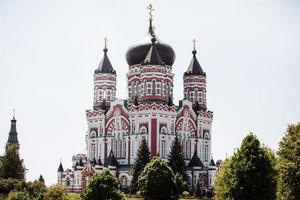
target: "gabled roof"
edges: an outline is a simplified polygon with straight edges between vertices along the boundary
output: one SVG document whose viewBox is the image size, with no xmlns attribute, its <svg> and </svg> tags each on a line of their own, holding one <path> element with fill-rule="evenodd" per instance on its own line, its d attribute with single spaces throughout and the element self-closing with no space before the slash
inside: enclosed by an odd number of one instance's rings
<svg viewBox="0 0 300 200">
<path fill-rule="evenodd" d="M 118 166 L 118 162 L 114 155 L 113 151 L 111 149 L 110 153 L 105 162 L 105 167 L 112 166 Z"/>
<path fill-rule="evenodd" d="M 106 48 L 104 48 L 103 51 L 104 51 L 104 55 L 98 67 L 95 71 L 95 74 L 102 73 L 109 73 L 116 74 L 116 71 L 114 70 L 108 57 L 107 54 L 108 49 Z"/>
<path fill-rule="evenodd" d="M 19 144 L 17 135 L 16 122 L 17 121 L 14 116 L 13 119 L 11 121 L 11 126 L 8 139 L 7 142 L 7 144 Z"/>
<path fill-rule="evenodd" d="M 148 52 L 148 53 L 143 62 L 143 64 L 148 65 L 159 65 L 163 64 L 163 62 L 155 44 L 156 40 L 154 37 L 151 39 L 152 43 L 151 47 Z"/>
<path fill-rule="evenodd" d="M 201 66 L 198 61 L 197 57 L 196 56 L 197 51 L 195 50 L 192 51 L 193 55 L 192 59 L 187 70 L 184 74 L 185 75 L 201 75 L 206 76 L 206 74 L 203 70 Z"/>
<path fill-rule="evenodd" d="M 197 156 L 197 151 L 195 150 L 191 160 L 190 161 L 188 165 L 188 167 L 199 167 L 203 168 L 203 164 L 200 159 L 198 155 Z"/>
<path fill-rule="evenodd" d="M 60 164 L 58 168 L 58 172 L 63 172 L 64 170 L 62 164 L 62 162 L 60 162 Z"/>
</svg>

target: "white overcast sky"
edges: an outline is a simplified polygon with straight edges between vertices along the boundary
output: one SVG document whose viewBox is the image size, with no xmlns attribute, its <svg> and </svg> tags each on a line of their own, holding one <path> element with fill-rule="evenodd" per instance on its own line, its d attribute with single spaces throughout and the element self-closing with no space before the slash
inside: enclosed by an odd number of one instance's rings
<svg viewBox="0 0 300 200">
<path fill-rule="evenodd" d="M 212 153 L 215 159 L 223 159 L 239 146 L 243 137 L 252 130 L 264 144 L 276 150 L 288 124 L 300 122 L 300 38 L 300 1 L 259 0 L 181 1 L 120 1 L 30 0 L 24 1 L 8 0 L 0 0 L 0 153 L 3 154 L 8 135 L 13 108 L 17 108 L 16 115 L 22 157 L 29 171 L 27 177 L 32 180 L 43 174 L 47 184 L 55 183 L 57 169 L 61 158 L 65 168 L 70 167 L 72 155 L 84 151 L 87 126 L 84 110 L 92 108 L 93 94 L 93 72 L 102 58 L 103 38 L 108 37 L 109 58 L 117 72 L 117 97 L 126 99 L 126 75 L 128 68 L 125 58 L 127 48 L 143 37 L 147 30 L 148 25 L 147 4 L 152 3 L 155 10 L 154 23 L 158 37 L 172 46 L 176 53 L 176 60 L 173 66 L 176 105 L 183 95 L 182 76 L 191 59 L 192 43 L 193 38 L 197 39 L 198 60 L 207 74 L 208 108 L 214 112 Z"/>
</svg>

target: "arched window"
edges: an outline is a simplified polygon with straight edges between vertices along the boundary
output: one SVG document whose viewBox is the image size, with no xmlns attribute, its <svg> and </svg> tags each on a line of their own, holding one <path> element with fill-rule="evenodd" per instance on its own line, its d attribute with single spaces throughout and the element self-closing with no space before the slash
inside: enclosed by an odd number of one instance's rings
<svg viewBox="0 0 300 200">
<path fill-rule="evenodd" d="M 144 84 L 144 96 L 146 96 L 147 92 L 147 81 L 145 79 Z"/>
<path fill-rule="evenodd" d="M 126 176 L 122 176 L 121 179 L 120 183 L 121 181 L 121 185 L 122 189 L 127 189 L 128 187 L 128 180 Z"/>
</svg>

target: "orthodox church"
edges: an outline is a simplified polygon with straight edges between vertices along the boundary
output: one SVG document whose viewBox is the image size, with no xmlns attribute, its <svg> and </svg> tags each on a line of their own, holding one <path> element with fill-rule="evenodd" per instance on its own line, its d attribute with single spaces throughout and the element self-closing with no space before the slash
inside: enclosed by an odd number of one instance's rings
<svg viewBox="0 0 300 200">
<path fill-rule="evenodd" d="M 189 188 L 195 187 L 198 180 L 203 188 L 209 188 L 213 186 L 216 167 L 211 154 L 211 144 L 213 113 L 207 109 L 206 90 L 206 74 L 197 59 L 197 53 L 194 42 L 190 63 L 186 65 L 187 70 L 183 75 L 183 84 L 184 88 L 183 97 L 176 106 L 173 102 L 174 78 L 172 67 L 175 60 L 175 53 L 172 47 L 158 38 L 153 29 L 152 5 L 149 6 L 149 28 L 145 37 L 139 42 L 130 47 L 126 53 L 126 59 L 128 64 L 127 83 L 128 97 L 124 100 L 116 99 L 116 88 L 117 72 L 112 65 L 108 56 L 108 50 L 105 39 L 105 46 L 103 50 L 103 57 L 98 67 L 94 72 L 94 90 L 93 108 L 86 111 L 87 133 L 85 137 L 87 154 L 75 154 L 72 158 L 72 168 L 64 170 L 62 163 L 59 164 L 58 173 L 58 183 L 63 184 L 72 192 L 80 192 L 84 187 L 91 176 L 97 171 L 106 168 L 110 169 L 111 173 L 119 179 L 121 187 L 125 189 L 130 185 L 132 168 L 136 156 L 140 141 L 144 138 L 147 142 L 152 156 L 158 155 L 166 160 L 169 153 L 171 144 L 176 135 L 181 141 L 189 179 Z"/>
</svg>

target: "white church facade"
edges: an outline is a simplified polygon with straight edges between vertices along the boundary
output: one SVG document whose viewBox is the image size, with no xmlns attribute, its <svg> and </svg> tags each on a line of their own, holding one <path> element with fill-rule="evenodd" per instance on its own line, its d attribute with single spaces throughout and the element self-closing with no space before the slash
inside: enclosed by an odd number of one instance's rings
<svg viewBox="0 0 300 200">
<path fill-rule="evenodd" d="M 213 112 L 207 109 L 206 88 L 206 74 L 200 65 L 196 56 L 197 52 L 194 45 L 191 63 L 186 65 L 187 69 L 183 76 L 184 91 L 182 99 L 177 106 L 173 102 L 173 89 L 174 75 L 172 71 L 172 66 L 175 60 L 175 52 L 171 46 L 161 41 L 154 32 L 152 24 L 152 16 L 150 16 L 150 23 L 148 32 L 143 40 L 129 48 L 126 54 L 128 66 L 127 80 L 128 98 L 124 100 L 116 99 L 116 87 L 117 73 L 109 59 L 107 46 L 105 45 L 103 58 L 94 73 L 94 90 L 93 108 L 85 112 L 88 126 L 85 138 L 87 154 L 75 154 L 72 158 L 72 168 L 64 170 L 61 162 L 58 169 L 58 183 L 64 184 L 72 192 L 80 192 L 84 187 L 91 176 L 97 171 L 106 168 L 110 169 L 111 173 L 119 179 L 121 187 L 126 189 L 130 184 L 132 168 L 140 142 L 144 137 L 147 142 L 152 156 L 157 155 L 166 160 L 170 150 L 171 144 L 177 134 L 182 144 L 189 180 L 189 187 L 195 187 L 198 180 L 204 188 L 212 188 L 216 166 L 212 158 L 211 147 Z"/>
</svg>

